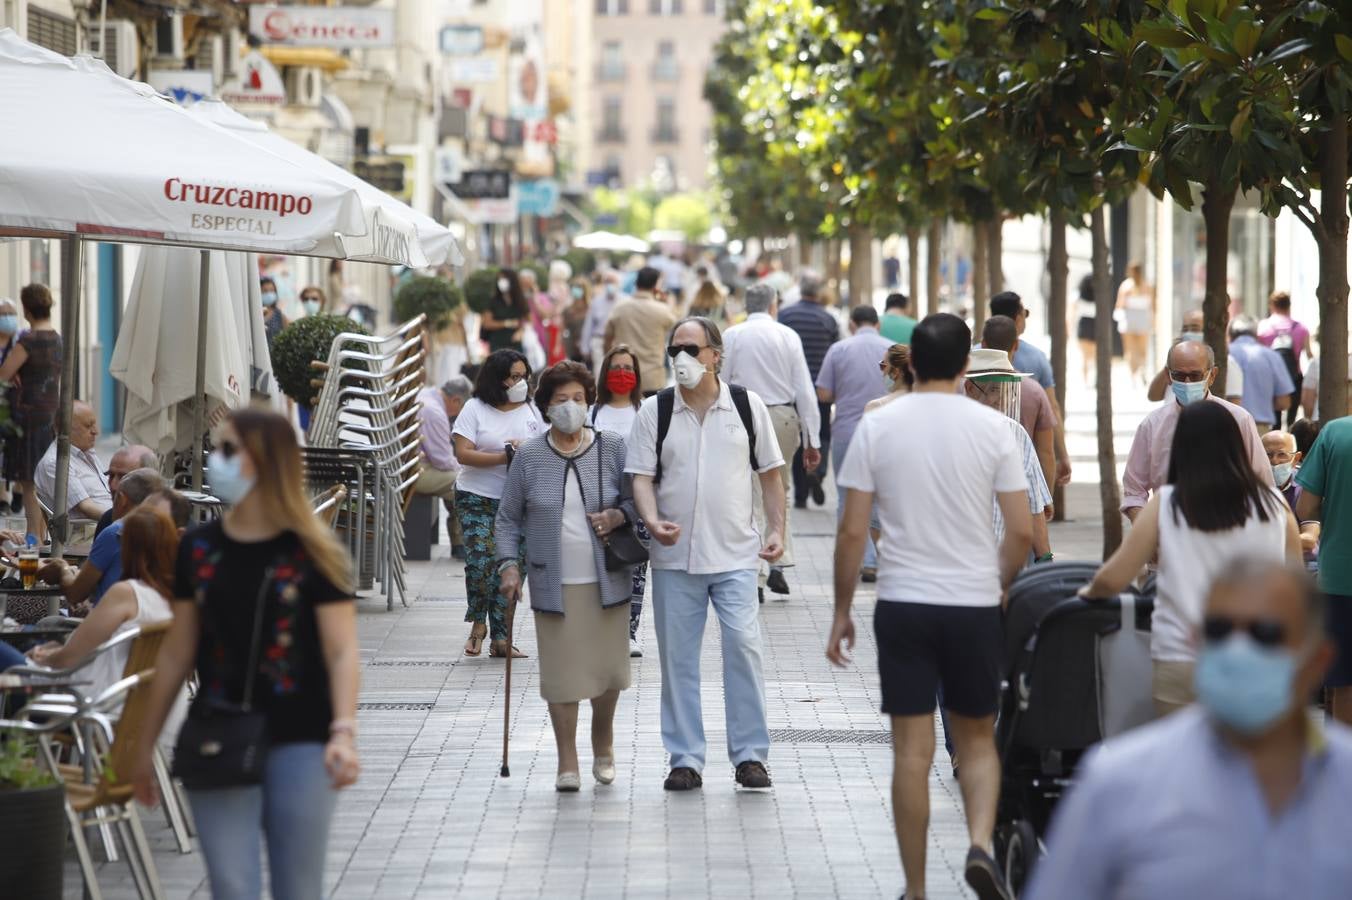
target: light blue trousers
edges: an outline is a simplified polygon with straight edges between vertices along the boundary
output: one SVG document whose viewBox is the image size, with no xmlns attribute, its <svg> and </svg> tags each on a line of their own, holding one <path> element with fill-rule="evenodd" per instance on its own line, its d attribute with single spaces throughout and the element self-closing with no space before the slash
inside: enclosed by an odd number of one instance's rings
<svg viewBox="0 0 1352 900">
<path fill-rule="evenodd" d="M 692 575 L 682 571 L 658 569 L 652 571 L 653 593 L 653 616 L 658 642 L 662 680 L 661 707 L 662 738 L 673 768 L 686 767 L 703 771 L 707 748 L 702 715 L 700 684 L 700 655 L 708 609 L 711 602 L 721 630 L 724 696 L 728 755 L 734 766 L 748 760 L 767 762 L 770 742 L 766 711 L 756 569 L 748 569 L 708 575 Z"/>
<path fill-rule="evenodd" d="M 330 823 L 337 796 L 323 763 L 323 743 L 292 743 L 273 746 L 269 751 L 263 785 L 188 792 L 189 803 L 199 833 L 213 900 L 258 900 L 262 895 L 262 840 L 266 838 L 271 894 L 277 900 L 320 900 L 323 896 L 323 878 Z"/>
<path fill-rule="evenodd" d="M 837 521 L 840 522 L 843 517 L 846 499 L 847 491 L 839 486 L 838 478 L 839 472 L 849 446 L 849 442 L 836 445 L 836 452 L 831 460 L 834 474 L 837 478 Z M 866 536 L 865 553 L 862 564 L 863 568 L 877 568 L 877 558 L 876 547 L 871 536 Z M 877 525 L 877 509 L 875 504 L 871 517 L 871 525 Z"/>
</svg>

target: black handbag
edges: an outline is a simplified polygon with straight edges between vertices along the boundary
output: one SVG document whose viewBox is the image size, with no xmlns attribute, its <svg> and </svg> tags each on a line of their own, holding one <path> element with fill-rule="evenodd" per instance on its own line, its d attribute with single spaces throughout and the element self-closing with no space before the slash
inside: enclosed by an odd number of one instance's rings
<svg viewBox="0 0 1352 900">
<path fill-rule="evenodd" d="M 274 577 L 271 566 L 266 572 L 256 600 L 254 626 L 244 692 L 240 704 L 207 699 L 204 691 L 199 691 L 179 734 L 174 754 L 173 773 L 190 790 L 215 789 L 256 785 L 262 782 L 269 744 L 266 716 L 253 708 L 254 685 L 258 667 L 266 595 Z"/>
<path fill-rule="evenodd" d="M 611 572 L 631 569 L 649 560 L 649 550 L 636 535 L 633 523 L 627 521 L 601 539 L 604 549 L 606 570 Z M 604 509 L 604 492 L 602 474 L 604 462 L 602 437 L 599 433 L 596 438 L 598 443 L 598 509 Z"/>
</svg>

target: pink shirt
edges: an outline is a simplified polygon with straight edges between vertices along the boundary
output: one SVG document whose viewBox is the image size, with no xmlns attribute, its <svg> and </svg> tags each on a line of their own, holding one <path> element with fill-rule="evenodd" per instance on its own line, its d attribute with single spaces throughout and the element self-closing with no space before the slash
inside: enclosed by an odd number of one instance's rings
<svg viewBox="0 0 1352 900">
<path fill-rule="evenodd" d="M 1128 457 L 1123 479 L 1122 511 L 1146 506 L 1150 494 L 1166 484 L 1174 434 L 1182 406 L 1170 396 L 1167 401 L 1147 415 L 1136 431 Z M 1251 415 L 1241 407 L 1209 394 L 1207 400 L 1222 405 L 1236 420 L 1251 464 L 1261 483 L 1272 487 L 1273 483 L 1270 463 Z"/>
<path fill-rule="evenodd" d="M 1277 313 L 1273 313 L 1268 317 L 1260 321 L 1258 328 L 1258 341 L 1271 348 L 1278 337 L 1282 335 L 1290 335 L 1290 347 L 1297 361 L 1309 345 L 1310 333 L 1306 327 L 1288 316 Z"/>
</svg>

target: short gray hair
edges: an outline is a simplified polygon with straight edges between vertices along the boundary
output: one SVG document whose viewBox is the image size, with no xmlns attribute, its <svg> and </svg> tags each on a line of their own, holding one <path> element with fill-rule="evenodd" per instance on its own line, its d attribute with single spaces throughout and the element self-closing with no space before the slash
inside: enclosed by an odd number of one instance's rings
<svg viewBox="0 0 1352 900">
<path fill-rule="evenodd" d="M 1301 593 L 1306 613 L 1306 637 L 1316 639 L 1322 637 L 1326 632 L 1328 602 L 1324 593 L 1304 568 L 1283 563 L 1245 558 L 1236 558 L 1223 568 L 1213 581 L 1208 594 L 1208 600 L 1220 588 L 1238 589 L 1253 586 L 1274 575 L 1287 580 Z"/>
<path fill-rule="evenodd" d="M 467 377 L 462 374 L 453 377 L 444 383 L 440 389 L 446 396 L 467 401 L 473 392 L 473 385 Z"/>
<path fill-rule="evenodd" d="M 799 287 L 800 295 L 805 298 L 815 298 L 820 294 L 823 284 L 821 276 L 814 271 L 810 270 L 806 270 L 801 273 L 799 281 Z"/>
<path fill-rule="evenodd" d="M 744 305 L 747 314 L 768 312 L 776 300 L 777 292 L 772 286 L 764 283 L 758 283 L 750 286 L 745 290 Z"/>
<path fill-rule="evenodd" d="M 165 488 L 166 484 L 164 479 L 160 472 L 152 468 L 139 468 L 130 472 L 122 478 L 117 490 L 134 506 L 139 505 L 153 494 Z"/>
<path fill-rule="evenodd" d="M 1254 318 L 1246 314 L 1241 314 L 1234 317 L 1229 326 L 1229 335 L 1231 339 L 1244 335 L 1257 336 L 1257 323 Z"/>
</svg>

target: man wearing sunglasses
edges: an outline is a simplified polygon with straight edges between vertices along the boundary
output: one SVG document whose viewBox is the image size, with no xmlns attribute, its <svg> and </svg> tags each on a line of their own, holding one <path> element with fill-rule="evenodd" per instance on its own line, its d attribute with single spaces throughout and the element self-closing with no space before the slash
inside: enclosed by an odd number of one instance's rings
<svg viewBox="0 0 1352 900">
<path fill-rule="evenodd" d="M 118 449 L 113 455 L 104 474 L 116 505 L 116 497 L 123 478 L 132 471 L 141 468 L 159 469 L 159 461 L 154 452 L 144 445 L 131 445 Z M 115 520 L 114 508 L 109 508 L 99 520 L 94 533 L 95 540 Z"/>
<path fill-rule="evenodd" d="M 1325 600 L 1301 570 L 1239 562 L 1218 578 L 1210 590 L 1199 640 L 1201 647 L 1196 677 L 1199 704 L 1101 745 L 1080 765 L 1075 783 L 1053 817 L 1047 853 L 1034 871 L 1029 897 L 1039 900 L 1067 898 L 1150 898 L 1154 900 L 1200 900 L 1204 898 L 1295 898 L 1323 900 L 1346 897 L 1352 880 L 1352 855 L 1347 852 L 1348 799 L 1352 796 L 1352 732 L 1336 723 L 1323 726 L 1303 708 L 1331 665 L 1335 652 L 1324 631 Z"/>
<path fill-rule="evenodd" d="M 684 791 L 701 787 L 706 750 L 700 695 L 700 650 L 710 602 L 721 627 L 728 751 L 740 787 L 764 789 L 772 786 L 766 767 L 769 745 L 757 595 L 757 571 L 761 560 L 773 565 L 782 556 L 785 514 L 784 463 L 767 406 L 755 393 L 732 387 L 719 378 L 723 348 L 720 330 L 708 319 L 693 317 L 676 324 L 667 348 L 677 386 L 643 402 L 629 434 L 626 472 L 632 475 L 635 504 L 652 537 L 651 554 L 654 612 L 662 678 L 661 719 L 663 743 L 670 756 L 671 771 L 664 785 L 667 790 Z M 754 526 L 752 478 L 759 479 L 766 526 L 763 536 Z"/>
</svg>

